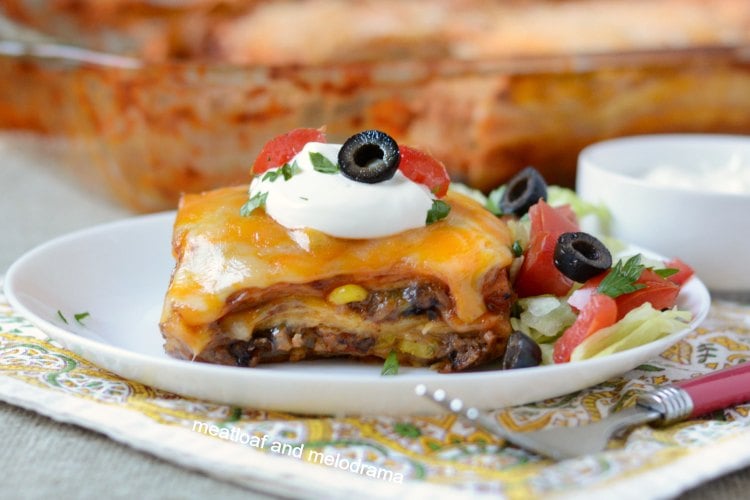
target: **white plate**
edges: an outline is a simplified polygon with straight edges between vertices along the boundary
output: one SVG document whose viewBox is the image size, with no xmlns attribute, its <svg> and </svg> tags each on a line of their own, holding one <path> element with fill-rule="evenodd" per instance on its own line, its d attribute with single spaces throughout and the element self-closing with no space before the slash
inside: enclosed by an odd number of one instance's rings
<svg viewBox="0 0 750 500">
<path fill-rule="evenodd" d="M 580 390 L 627 371 L 656 356 L 697 326 L 704 318 L 710 306 L 709 294 L 702 282 L 695 277 L 685 285 L 678 299 L 679 307 L 691 311 L 695 317 L 688 328 L 652 343 L 603 358 L 559 365 L 504 371 L 489 371 L 453 374 L 439 374 L 428 369 L 402 368 L 397 376 L 380 376 L 380 365 L 333 360 L 267 365 L 252 369 L 204 364 L 171 359 L 163 351 L 158 322 L 162 303 L 173 265 L 170 242 L 174 212 L 133 218 L 73 233 L 51 241 L 29 252 L 12 265 L 6 277 L 5 290 L 11 305 L 51 337 L 82 357 L 125 378 L 186 396 L 260 409 L 319 414 L 392 414 L 435 413 L 434 406 L 414 395 L 414 387 L 421 382 L 433 389 L 441 388 L 475 406 L 486 408 L 523 404 Z M 73 314 L 90 312 L 82 326 L 72 320 Z M 68 318 L 69 324 L 64 324 L 58 315 L 58 309 Z"/>
</svg>

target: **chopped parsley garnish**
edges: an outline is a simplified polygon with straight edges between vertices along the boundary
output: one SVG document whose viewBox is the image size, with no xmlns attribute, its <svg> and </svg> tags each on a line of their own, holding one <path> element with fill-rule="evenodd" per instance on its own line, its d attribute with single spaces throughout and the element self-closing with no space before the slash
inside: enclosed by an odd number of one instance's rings
<svg viewBox="0 0 750 500">
<path fill-rule="evenodd" d="M 620 259 L 597 287 L 598 292 L 614 298 L 624 294 L 631 293 L 646 286 L 635 282 L 640 278 L 645 267 L 641 262 L 641 255 L 637 254 L 629 258 L 625 263 Z"/>
<path fill-rule="evenodd" d="M 82 313 L 78 313 L 74 314 L 74 317 L 75 321 L 82 325 L 83 325 L 83 320 L 89 317 L 91 313 L 87 312 L 80 312 Z"/>
<path fill-rule="evenodd" d="M 449 213 L 451 209 L 450 205 L 445 202 L 441 200 L 433 200 L 433 204 L 427 213 L 426 220 L 427 225 L 431 224 L 445 218 Z"/>
<path fill-rule="evenodd" d="M 387 357 L 384 363 L 383 367 L 381 371 L 381 375 L 385 376 L 390 375 L 397 375 L 399 368 L 399 363 L 396 351 L 391 351 Z"/>
<path fill-rule="evenodd" d="M 268 194 L 267 192 L 259 192 L 253 196 L 241 207 L 240 211 L 240 215 L 244 217 L 249 216 L 256 208 L 265 207 L 266 201 Z"/>
<path fill-rule="evenodd" d="M 281 175 L 286 182 L 292 177 L 297 174 L 301 172 L 301 169 L 295 160 L 292 164 L 286 163 L 278 169 L 274 170 L 269 170 L 263 175 L 262 180 L 263 181 L 269 180 L 271 182 L 275 182 Z"/>
<path fill-rule="evenodd" d="M 262 176 L 261 180 L 264 181 L 269 180 L 272 182 L 276 181 L 280 174 L 280 170 L 269 170 Z"/>
<path fill-rule="evenodd" d="M 663 268 L 661 269 L 655 269 L 653 270 L 656 274 L 665 279 L 669 277 L 678 273 L 680 269 L 672 268 Z"/>
<path fill-rule="evenodd" d="M 311 162 L 313 166 L 314 170 L 322 173 L 331 174 L 337 173 L 339 169 L 338 165 L 332 162 L 326 157 L 322 154 L 318 152 L 310 152 L 309 154 Z"/>
<path fill-rule="evenodd" d="M 90 312 L 82 312 L 80 313 L 75 313 L 74 316 L 75 321 L 80 324 L 83 325 L 83 320 L 90 316 Z M 65 324 L 69 324 L 68 320 L 66 318 L 60 310 L 57 310 L 57 315 Z"/>
<path fill-rule="evenodd" d="M 521 245 L 519 240 L 515 240 L 511 248 L 514 257 L 520 257 L 523 255 L 524 251 L 522 246 Z"/>
</svg>

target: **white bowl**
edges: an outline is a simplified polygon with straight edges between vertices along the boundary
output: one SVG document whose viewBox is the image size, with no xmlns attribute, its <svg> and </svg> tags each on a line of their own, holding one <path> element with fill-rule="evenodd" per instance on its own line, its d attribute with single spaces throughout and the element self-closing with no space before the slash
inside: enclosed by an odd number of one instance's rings
<svg viewBox="0 0 750 500">
<path fill-rule="evenodd" d="M 679 257 L 691 266 L 713 292 L 750 297 L 750 192 L 730 193 L 707 187 L 709 183 L 696 177 L 707 170 L 713 176 L 725 180 L 740 177 L 737 173 L 730 175 L 730 166 L 739 164 L 745 176 L 750 168 L 750 136 L 694 134 L 636 136 L 605 141 L 587 147 L 578 155 L 577 190 L 582 199 L 606 205 L 612 213 L 611 234 L 619 239 L 648 248 L 666 256 Z M 677 172 L 668 185 L 645 178 L 650 170 L 665 165 L 675 168 Z M 694 187 L 679 186 L 696 175 Z"/>
</svg>

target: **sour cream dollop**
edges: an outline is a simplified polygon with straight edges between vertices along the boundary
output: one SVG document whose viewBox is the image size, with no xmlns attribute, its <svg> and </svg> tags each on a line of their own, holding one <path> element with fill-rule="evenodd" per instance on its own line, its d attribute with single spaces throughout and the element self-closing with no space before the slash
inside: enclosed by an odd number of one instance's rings
<svg viewBox="0 0 750 500">
<path fill-rule="evenodd" d="M 266 192 L 265 210 L 267 214 L 280 224 L 290 229 L 311 228 L 335 237 L 357 239 L 385 237 L 411 229 L 425 226 L 427 213 L 432 206 L 434 198 L 426 186 L 411 181 L 398 170 L 391 179 L 373 184 L 362 183 L 350 179 L 339 173 L 325 173 L 315 170 L 309 153 L 319 153 L 336 165 L 341 144 L 310 142 L 288 163 L 297 165 L 299 169 L 293 176 L 286 180 L 279 174 L 274 181 L 264 173 L 252 180 L 249 191 L 250 198 Z"/>
<path fill-rule="evenodd" d="M 725 165 L 708 164 L 700 165 L 694 168 L 684 168 L 674 165 L 658 165 L 647 171 L 643 177 L 647 181 L 656 185 L 692 190 L 711 191 L 723 193 L 746 194 L 750 193 L 750 163 L 743 162 L 740 156 L 735 153 Z"/>
</svg>

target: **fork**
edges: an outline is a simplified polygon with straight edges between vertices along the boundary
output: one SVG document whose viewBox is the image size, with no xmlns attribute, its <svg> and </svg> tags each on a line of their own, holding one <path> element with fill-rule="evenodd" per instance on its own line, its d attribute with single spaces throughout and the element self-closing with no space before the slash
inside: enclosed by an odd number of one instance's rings
<svg viewBox="0 0 750 500">
<path fill-rule="evenodd" d="M 474 407 L 466 407 L 461 399 L 450 397 L 442 388 L 431 392 L 423 383 L 415 387 L 416 394 L 426 398 L 451 412 L 477 424 L 493 434 L 517 446 L 537 454 L 558 460 L 599 452 L 606 448 L 610 439 L 630 428 L 647 423 L 655 423 L 663 426 L 750 401 L 750 362 L 703 375 L 675 385 L 668 384 L 640 394 L 635 406 L 612 414 L 606 418 L 594 423 L 575 427 L 554 428 L 530 432 L 512 432 Z"/>
</svg>

